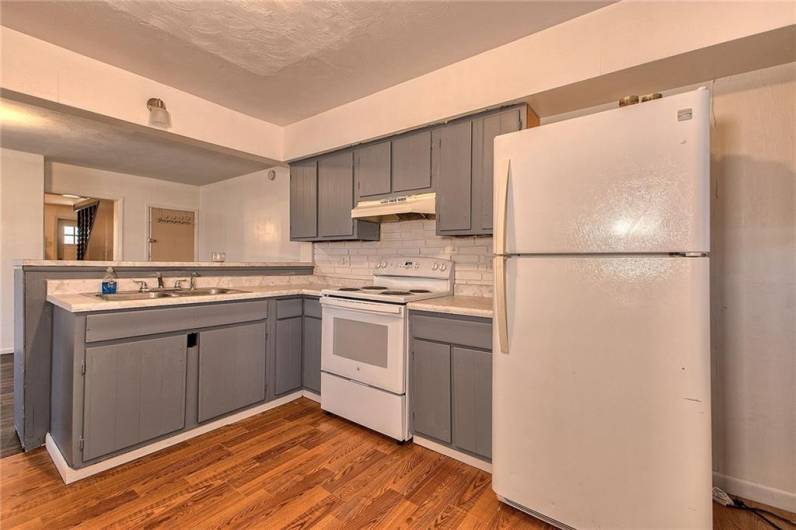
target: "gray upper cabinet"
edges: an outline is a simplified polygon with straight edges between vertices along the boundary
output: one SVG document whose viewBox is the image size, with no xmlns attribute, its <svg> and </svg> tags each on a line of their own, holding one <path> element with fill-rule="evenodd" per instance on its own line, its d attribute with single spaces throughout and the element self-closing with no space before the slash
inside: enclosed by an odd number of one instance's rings
<svg viewBox="0 0 796 530">
<path fill-rule="evenodd" d="M 299 240 L 315 238 L 317 234 L 318 197 L 317 166 L 316 160 L 304 161 L 291 165 L 290 170 L 290 238 Z"/>
<path fill-rule="evenodd" d="M 431 166 L 431 130 L 423 130 L 422 131 L 408 134 L 397 137 L 392 140 L 392 189 L 393 193 L 425 190 L 432 187 Z"/>
<path fill-rule="evenodd" d="M 302 316 L 277 320 L 276 325 L 275 383 L 274 391 L 277 396 L 291 391 L 300 389 L 302 385 Z"/>
<path fill-rule="evenodd" d="M 354 157 L 352 151 L 346 150 L 341 152 L 330 154 L 311 161 L 302 161 L 291 164 L 290 227 L 291 240 L 308 241 L 378 240 L 380 233 L 378 223 L 355 220 L 351 219 L 351 211 L 354 205 Z"/>
<path fill-rule="evenodd" d="M 202 330 L 199 334 L 198 403 L 198 421 L 202 422 L 233 411 L 265 399 L 267 331 L 265 321 Z"/>
<path fill-rule="evenodd" d="M 369 145 L 358 148 L 354 151 L 354 173 L 358 198 L 364 198 L 391 193 L 391 145 L 389 141 Z"/>
<path fill-rule="evenodd" d="M 436 189 L 437 193 L 437 233 L 442 234 L 453 232 L 469 232 L 472 225 L 471 155 L 472 143 L 472 129 L 470 121 L 464 120 L 447 125 L 434 130 L 435 150 Z"/>
<path fill-rule="evenodd" d="M 475 119 L 472 124 L 473 145 L 472 156 L 472 204 L 473 234 L 492 234 L 493 222 L 493 198 L 494 138 L 499 135 L 517 131 L 522 128 L 522 108 L 514 108 Z"/>
<path fill-rule="evenodd" d="M 185 398 L 187 339 L 185 333 L 169 336 L 87 347 L 84 404 L 84 439 L 83 460 L 86 461 L 121 450 L 181 429 L 185 426 Z"/>
<path fill-rule="evenodd" d="M 434 175 L 437 194 L 437 234 L 450 236 L 465 235 L 488 235 L 492 233 L 493 173 L 493 150 L 495 136 L 521 130 L 526 109 L 525 105 L 455 121 L 434 130 Z"/>
<path fill-rule="evenodd" d="M 322 237 L 349 236 L 353 235 L 353 221 L 351 217 L 351 211 L 354 205 L 353 184 L 353 167 L 351 151 L 346 151 L 319 158 L 318 163 L 318 190 L 319 194 L 318 207 L 318 235 Z"/>
<path fill-rule="evenodd" d="M 412 392 L 413 428 L 415 432 L 422 434 L 447 443 L 451 443 L 451 366 L 450 345 L 416 339 L 412 343 Z"/>
</svg>

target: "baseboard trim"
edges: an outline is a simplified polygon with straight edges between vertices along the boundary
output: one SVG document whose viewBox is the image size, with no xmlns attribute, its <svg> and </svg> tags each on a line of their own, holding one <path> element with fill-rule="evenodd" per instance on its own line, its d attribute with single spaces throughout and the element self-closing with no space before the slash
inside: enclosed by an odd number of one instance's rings
<svg viewBox="0 0 796 530">
<path fill-rule="evenodd" d="M 796 513 L 796 493 L 769 487 L 756 483 L 714 472 L 713 475 L 713 484 L 734 495 L 758 502 L 794 513 Z"/>
<path fill-rule="evenodd" d="M 416 444 L 454 459 L 492 474 L 492 467 L 491 463 L 487 462 L 428 439 L 414 435 L 413 440 Z"/>
<path fill-rule="evenodd" d="M 69 466 L 49 433 L 46 434 L 45 447 L 65 484 L 69 484 L 89 477 L 137 459 L 224 426 L 264 412 L 305 396 L 305 391 L 301 390 L 277 399 L 197 427 L 190 430 L 134 450 L 82 468 L 76 469 Z"/>
<path fill-rule="evenodd" d="M 320 395 L 312 391 L 304 389 L 305 390 L 302 390 L 303 397 L 309 399 L 318 403 L 320 403 L 321 397 L 320 399 Z"/>
</svg>

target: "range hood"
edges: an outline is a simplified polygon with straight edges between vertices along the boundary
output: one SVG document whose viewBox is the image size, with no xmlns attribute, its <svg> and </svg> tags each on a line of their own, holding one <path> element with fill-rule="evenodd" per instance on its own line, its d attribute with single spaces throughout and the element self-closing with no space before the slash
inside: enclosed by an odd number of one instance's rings
<svg viewBox="0 0 796 530">
<path fill-rule="evenodd" d="M 436 213 L 436 193 L 423 193 L 412 195 L 393 197 L 380 200 L 360 201 L 352 211 L 351 218 L 379 222 L 391 222 L 403 220 L 434 218 Z"/>
</svg>

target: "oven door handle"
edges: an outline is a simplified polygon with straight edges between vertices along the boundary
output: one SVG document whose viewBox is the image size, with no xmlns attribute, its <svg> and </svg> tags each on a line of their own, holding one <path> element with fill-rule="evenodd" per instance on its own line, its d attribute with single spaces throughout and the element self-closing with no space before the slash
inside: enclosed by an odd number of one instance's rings
<svg viewBox="0 0 796 530">
<path fill-rule="evenodd" d="M 339 299 L 328 297 L 321 297 L 320 303 L 326 306 L 343 308 L 349 310 L 358 311 L 368 313 L 375 313 L 394 314 L 398 315 L 402 314 L 403 306 L 398 305 L 356 301 Z"/>
</svg>

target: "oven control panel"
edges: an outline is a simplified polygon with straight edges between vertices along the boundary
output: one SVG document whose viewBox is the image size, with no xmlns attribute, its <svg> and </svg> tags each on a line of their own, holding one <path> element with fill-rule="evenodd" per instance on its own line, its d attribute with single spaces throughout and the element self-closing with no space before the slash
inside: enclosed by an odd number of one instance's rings
<svg viewBox="0 0 796 530">
<path fill-rule="evenodd" d="M 453 270 L 453 262 L 447 259 L 418 257 L 393 257 L 389 258 L 384 258 L 375 265 L 374 275 L 410 276 L 440 278 L 448 278 L 452 276 Z"/>
</svg>

